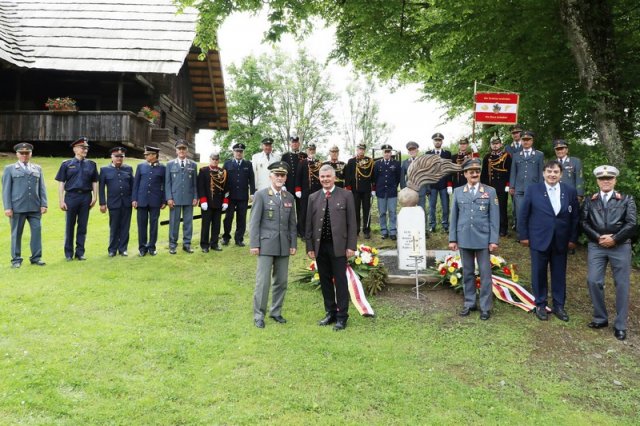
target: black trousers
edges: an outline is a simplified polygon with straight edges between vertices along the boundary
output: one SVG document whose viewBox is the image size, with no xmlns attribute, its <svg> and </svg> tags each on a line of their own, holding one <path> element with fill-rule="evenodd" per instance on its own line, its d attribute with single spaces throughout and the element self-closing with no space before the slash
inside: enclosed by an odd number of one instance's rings
<svg viewBox="0 0 640 426">
<path fill-rule="evenodd" d="M 505 192 L 503 187 L 502 192 L 496 189 L 499 206 L 500 223 L 499 228 L 499 232 L 501 236 L 507 235 L 508 229 L 508 201 L 509 193 Z"/>
<path fill-rule="evenodd" d="M 306 229 L 306 218 L 308 207 L 308 201 L 309 197 L 304 195 L 300 200 L 300 209 L 296 212 L 298 212 L 298 225 L 297 227 L 299 231 L 302 238 L 304 238 Z"/>
<path fill-rule="evenodd" d="M 333 315 L 338 319 L 347 319 L 349 303 L 350 299 L 346 274 L 346 266 L 347 264 L 346 253 L 337 253 L 342 256 L 336 256 L 333 247 L 333 242 L 327 242 L 321 241 L 319 251 L 316 256 L 316 260 L 325 307 L 325 311 L 329 314 Z M 335 277 L 335 286 L 333 281 Z"/>
<path fill-rule="evenodd" d="M 234 241 L 237 243 L 243 242 L 244 236 L 246 229 L 246 216 L 248 208 L 248 200 L 230 200 L 224 221 L 224 229 L 223 240 L 228 241 L 231 239 L 231 229 L 235 214 L 236 217 L 236 228 L 234 236 Z"/>
<path fill-rule="evenodd" d="M 214 209 L 210 207 L 208 210 L 202 212 L 201 236 L 200 241 L 200 245 L 203 249 L 212 247 L 218 243 L 221 224 L 222 209 Z"/>
<path fill-rule="evenodd" d="M 356 214 L 357 232 L 359 233 L 361 229 L 365 233 L 369 233 L 371 228 L 370 228 L 371 192 L 358 192 L 354 191 L 352 192 L 354 199 Z"/>
<path fill-rule="evenodd" d="M 91 200 L 92 198 L 91 192 L 79 193 L 75 193 L 71 191 L 66 193 L 64 198 L 67 206 L 66 217 L 66 223 L 64 249 L 65 257 L 69 258 L 74 256 L 74 252 L 76 257 L 85 255 L 85 245 Z M 74 249 L 74 231 L 75 235 L 75 252 Z"/>
<path fill-rule="evenodd" d="M 139 243 L 139 251 L 145 253 L 156 250 L 156 245 L 158 233 L 158 228 L 160 212 L 160 207 L 138 207 L 137 212 L 138 239 Z"/>
<path fill-rule="evenodd" d="M 108 251 L 110 253 L 115 253 L 117 252 L 122 253 L 127 251 L 128 247 L 132 208 L 130 207 L 123 207 L 118 209 L 109 209 L 109 223 L 110 231 Z"/>
</svg>

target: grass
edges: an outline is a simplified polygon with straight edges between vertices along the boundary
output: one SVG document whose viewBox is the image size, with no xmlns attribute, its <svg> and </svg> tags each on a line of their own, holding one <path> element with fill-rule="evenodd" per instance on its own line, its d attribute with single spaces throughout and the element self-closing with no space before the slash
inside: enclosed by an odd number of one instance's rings
<svg viewBox="0 0 640 426">
<path fill-rule="evenodd" d="M 268 320 L 265 330 L 257 330 L 251 321 L 255 263 L 246 248 L 228 247 L 222 252 L 168 255 L 166 226 L 161 228 L 158 257 L 107 258 L 108 218 L 96 209 L 91 211 L 87 245 L 87 262 L 65 262 L 62 247 L 64 216 L 57 206 L 54 176 L 61 159 L 34 159 L 45 167 L 51 209 L 43 218 L 45 268 L 25 264 L 19 271 L 10 269 L 8 220 L 1 221 L 0 230 L 6 241 L 0 248 L 0 379 L 0 424 L 427 424 L 521 424 L 545 422 L 559 424 L 637 424 L 640 407 L 638 339 L 637 271 L 633 274 L 630 337 L 624 344 L 615 340 L 610 329 L 595 331 L 585 328 L 591 314 L 584 281 L 586 254 L 582 249 L 570 261 L 568 309 L 573 318 L 566 324 L 553 319 L 543 324 L 520 310 L 497 302 L 490 322 L 456 316 L 462 298 L 445 290 L 427 291 L 425 299 L 417 302 L 410 290 L 392 289 L 371 300 L 377 315 L 374 319 L 359 317 L 354 309 L 346 332 L 336 333 L 315 323 L 323 315 L 321 293 L 305 286 L 290 285 L 283 313 L 290 322 L 283 326 Z M 528 278 L 527 252 L 505 238 L 500 254 L 519 264 L 521 277 Z M 446 240 L 442 233 L 427 240 L 431 247 L 444 247 Z M 292 257 L 291 271 L 307 263 L 303 255 Z M 137 235 L 132 225 L 130 252 L 135 253 Z M 199 241 L 199 222 L 195 223 L 194 244 Z M 430 302 L 445 297 L 434 309 Z M 374 245 L 391 244 L 375 238 Z M 0 160 L 2 166 L 13 159 Z"/>
</svg>

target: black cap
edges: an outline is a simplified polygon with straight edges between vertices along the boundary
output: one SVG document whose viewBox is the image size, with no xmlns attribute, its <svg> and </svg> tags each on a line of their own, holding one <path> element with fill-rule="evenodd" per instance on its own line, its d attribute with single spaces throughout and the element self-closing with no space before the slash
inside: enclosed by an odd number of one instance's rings
<svg viewBox="0 0 640 426">
<path fill-rule="evenodd" d="M 114 154 L 115 153 L 126 154 L 127 150 L 127 149 L 123 147 L 118 146 L 113 148 L 110 151 L 110 153 Z"/>
<path fill-rule="evenodd" d="M 553 141 L 553 145 L 554 149 L 563 148 L 568 147 L 568 146 L 567 142 L 563 139 L 557 139 Z"/>
<path fill-rule="evenodd" d="M 274 143 L 274 140 L 271 138 L 269 137 L 262 139 L 261 143 L 264 144 L 270 145 Z"/>
<path fill-rule="evenodd" d="M 297 136 L 291 136 L 290 139 L 293 142 L 299 142 L 299 137 Z"/>
<path fill-rule="evenodd" d="M 367 147 L 365 143 L 361 143 L 357 145 L 357 148 L 360 149 L 366 150 Z"/>
<path fill-rule="evenodd" d="M 535 133 L 531 131 L 527 130 L 527 131 L 522 132 L 521 138 L 524 139 L 532 139 L 535 137 Z"/>
<path fill-rule="evenodd" d="M 517 132 L 521 132 L 524 130 L 522 126 L 519 124 L 517 123 L 510 127 L 511 134 L 512 133 Z"/>
<path fill-rule="evenodd" d="M 150 146 L 145 146 L 145 149 L 144 154 L 148 154 L 152 153 L 159 154 L 160 150 L 159 148 Z"/>
<path fill-rule="evenodd" d="M 72 148 L 78 145 L 87 146 L 87 147 L 89 146 L 88 142 L 88 138 L 84 137 L 81 137 L 79 138 L 70 144 L 70 148 L 71 146 Z"/>
<path fill-rule="evenodd" d="M 314 150 L 316 149 L 316 145 L 313 143 L 309 143 L 306 148 L 308 149 L 312 149 Z"/>
<path fill-rule="evenodd" d="M 22 142 L 24 143 L 19 143 L 15 145 L 14 144 L 13 150 L 14 148 L 15 152 L 24 151 L 29 151 L 29 152 L 33 151 L 33 145 L 29 144 L 30 143 Z"/>
<path fill-rule="evenodd" d="M 233 151 L 244 151 L 246 147 L 245 144 L 241 143 L 237 143 L 232 146 Z"/>
<path fill-rule="evenodd" d="M 188 143 L 183 139 L 178 139 L 175 143 L 175 148 L 182 147 L 188 148 Z"/>
<path fill-rule="evenodd" d="M 289 169 L 289 165 L 284 161 L 278 161 L 273 163 L 268 166 L 268 170 L 272 173 L 282 173 L 287 174 Z"/>
<path fill-rule="evenodd" d="M 385 144 L 381 146 L 381 150 L 385 151 L 389 151 L 393 150 L 393 147 L 392 146 L 388 144 Z"/>
<path fill-rule="evenodd" d="M 445 139 L 443 134 L 438 132 L 439 133 L 434 133 L 431 138 L 433 140 L 437 140 L 435 139 L 441 140 Z"/>
</svg>

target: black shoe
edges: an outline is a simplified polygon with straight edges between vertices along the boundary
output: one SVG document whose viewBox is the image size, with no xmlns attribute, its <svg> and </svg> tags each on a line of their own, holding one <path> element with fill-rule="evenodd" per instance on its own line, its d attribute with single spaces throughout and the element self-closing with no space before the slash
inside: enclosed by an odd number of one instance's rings
<svg viewBox="0 0 640 426">
<path fill-rule="evenodd" d="M 223 240 L 222 243 L 223 246 L 228 246 L 229 244 L 229 240 Z"/>
<path fill-rule="evenodd" d="M 254 323 L 257 328 L 265 328 L 265 324 L 263 319 L 256 319 L 255 318 Z"/>
<path fill-rule="evenodd" d="M 600 323 L 598 323 L 594 321 L 591 322 L 586 325 L 590 328 L 595 329 L 605 328 L 608 327 L 608 323 L 607 321 Z"/>
<path fill-rule="evenodd" d="M 15 269 L 16 269 L 20 268 L 22 263 L 20 262 L 12 262 L 12 266 L 11 267 Z"/>
<path fill-rule="evenodd" d="M 222 249 L 218 244 L 214 244 L 211 248 L 212 250 L 217 251 L 222 251 Z"/>
<path fill-rule="evenodd" d="M 46 264 L 45 262 L 41 260 L 36 260 L 38 261 L 32 261 L 31 263 L 32 265 L 41 266 L 45 266 Z"/>
<path fill-rule="evenodd" d="M 340 331 L 345 329 L 347 325 L 347 321 L 344 319 L 338 319 L 333 327 L 333 330 L 336 331 Z"/>
<path fill-rule="evenodd" d="M 443 232 L 446 233 L 450 232 L 449 231 L 449 229 L 450 228 L 447 227 L 443 228 Z"/>
<path fill-rule="evenodd" d="M 207 247 L 203 248 L 202 247 L 202 252 L 204 253 L 208 253 L 210 249 Z"/>
<path fill-rule="evenodd" d="M 553 309 L 553 314 L 559 319 L 563 321 L 568 322 L 569 321 L 569 317 L 564 308 L 559 307 Z"/>
<path fill-rule="evenodd" d="M 548 320 L 548 315 L 546 309 L 546 307 L 541 306 L 537 306 L 535 310 L 535 314 L 538 319 L 544 321 Z"/>
<path fill-rule="evenodd" d="M 463 307 L 463 309 L 459 312 L 459 316 L 466 316 L 470 315 L 470 312 L 478 310 L 477 309 L 476 305 L 472 307 Z"/>
<path fill-rule="evenodd" d="M 120 256 L 127 257 L 128 257 L 128 252 L 126 251 L 124 251 L 120 253 Z"/>
<path fill-rule="evenodd" d="M 156 256 L 157 254 L 157 250 L 149 250 L 148 254 L 149 253 L 152 256 Z"/>
<path fill-rule="evenodd" d="M 137 256 L 142 257 L 144 257 L 147 253 L 146 251 L 140 250 L 139 251 L 139 255 Z"/>
<path fill-rule="evenodd" d="M 170 254 L 175 255 L 177 252 L 176 248 L 170 248 L 169 251 Z"/>
<path fill-rule="evenodd" d="M 501 237 L 506 237 L 507 235 L 507 233 L 506 232 L 502 232 L 498 235 Z"/>
<path fill-rule="evenodd" d="M 186 245 L 183 246 L 183 251 L 184 251 L 190 254 L 195 252 L 194 251 L 191 247 L 192 246 Z"/>
<path fill-rule="evenodd" d="M 620 330 L 616 328 L 614 328 L 614 337 L 615 335 L 616 339 L 621 340 L 621 341 L 626 339 L 626 330 Z"/>
<path fill-rule="evenodd" d="M 395 241 L 397 240 L 397 236 L 395 235 L 391 235 L 390 238 L 391 240 Z"/>
<path fill-rule="evenodd" d="M 244 247 L 247 245 L 244 242 L 240 241 L 241 242 L 237 242 L 234 244 L 238 247 Z"/>
<path fill-rule="evenodd" d="M 480 316 L 480 320 L 488 320 L 490 317 L 490 311 L 482 311 Z"/>
<path fill-rule="evenodd" d="M 364 234 L 364 238 L 366 239 L 370 239 L 371 237 L 371 236 L 370 232 L 365 232 Z"/>
<path fill-rule="evenodd" d="M 273 320 L 281 324 L 283 324 L 287 323 L 287 320 L 280 315 L 276 316 L 270 316 Z"/>
<path fill-rule="evenodd" d="M 88 259 L 83 255 L 76 255 L 75 258 L 80 261 L 84 261 Z"/>
<path fill-rule="evenodd" d="M 114 252 L 109 252 L 108 255 L 110 257 L 115 257 L 116 255 L 116 253 Z"/>
<path fill-rule="evenodd" d="M 323 319 L 318 322 L 318 325 L 321 326 L 326 326 L 328 325 L 336 322 L 336 318 L 335 315 L 331 314 L 327 314 Z"/>
<path fill-rule="evenodd" d="M 386 234 L 382 234 L 381 237 L 383 239 L 387 239 L 388 237 L 388 235 Z"/>
</svg>

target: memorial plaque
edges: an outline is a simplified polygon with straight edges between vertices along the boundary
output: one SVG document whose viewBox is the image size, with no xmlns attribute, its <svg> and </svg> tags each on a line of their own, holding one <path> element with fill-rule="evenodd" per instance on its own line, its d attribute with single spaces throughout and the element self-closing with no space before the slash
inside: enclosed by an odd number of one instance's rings
<svg viewBox="0 0 640 426">
<path fill-rule="evenodd" d="M 397 240 L 398 254 L 398 268 L 401 270 L 416 270 L 416 257 L 418 261 L 418 270 L 424 270 L 427 266 L 427 259 L 425 231 L 426 226 L 425 221 L 424 210 L 420 207 L 403 207 L 398 214 L 397 228 L 398 228 Z"/>
</svg>

